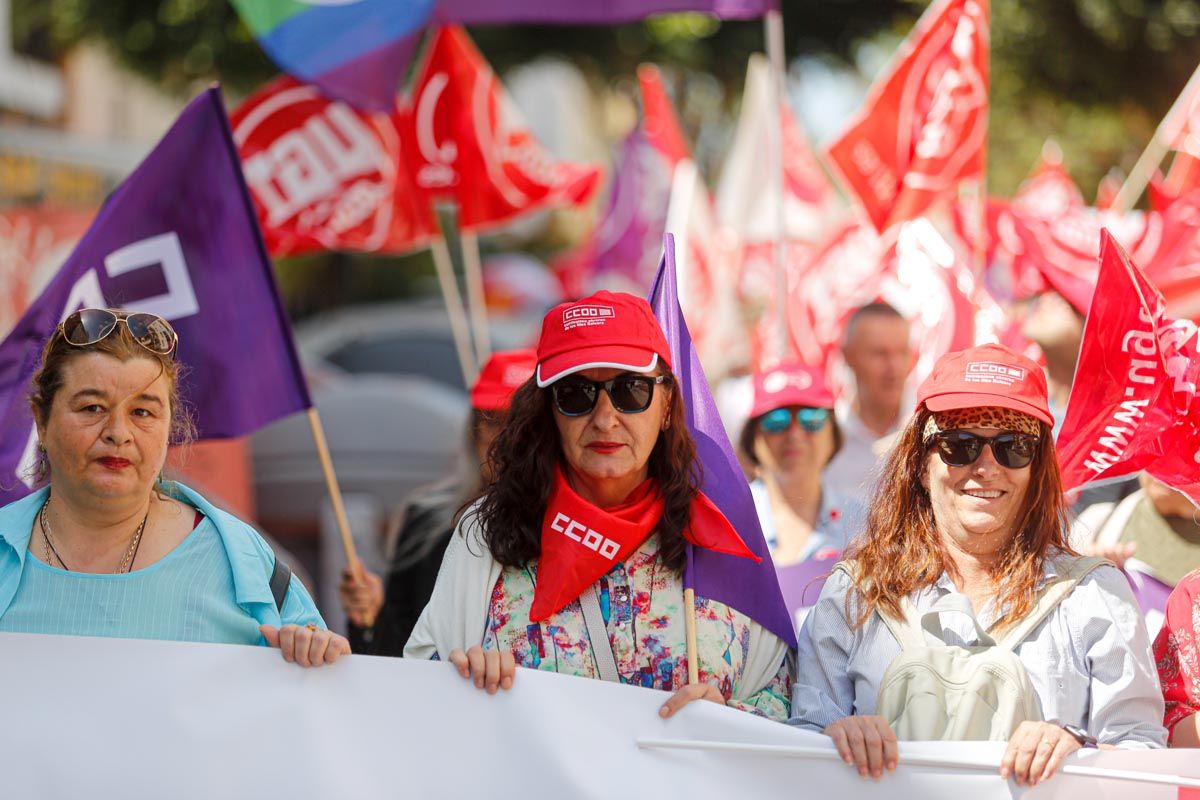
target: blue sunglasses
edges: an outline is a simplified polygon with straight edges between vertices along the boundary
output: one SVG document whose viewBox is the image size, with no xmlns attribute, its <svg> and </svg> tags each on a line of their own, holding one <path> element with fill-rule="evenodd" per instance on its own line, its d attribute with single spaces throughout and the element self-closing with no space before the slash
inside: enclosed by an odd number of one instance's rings
<svg viewBox="0 0 1200 800">
<path fill-rule="evenodd" d="M 811 433 L 819 432 L 825 425 L 829 419 L 830 415 L 829 409 L 823 408 L 801 407 L 793 411 L 788 408 L 778 408 L 767 413 L 759 420 L 759 426 L 765 433 L 780 433 L 787 430 L 791 426 L 793 418 L 805 430 Z"/>
</svg>

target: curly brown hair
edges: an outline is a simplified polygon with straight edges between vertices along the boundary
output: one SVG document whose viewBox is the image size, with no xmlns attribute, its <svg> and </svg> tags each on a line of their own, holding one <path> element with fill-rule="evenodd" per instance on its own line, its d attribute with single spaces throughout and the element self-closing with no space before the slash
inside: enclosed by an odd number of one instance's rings
<svg viewBox="0 0 1200 800">
<path fill-rule="evenodd" d="M 855 561 L 856 587 L 847 597 L 847 613 L 850 617 L 850 599 L 856 600 L 856 627 L 861 627 L 875 610 L 902 619 L 900 599 L 917 590 L 934 584 L 945 571 L 956 577 L 956 568 L 937 532 L 929 492 L 922 483 L 929 451 L 921 437 L 930 413 L 923 406 L 911 419 L 894 446 L 881 474 L 883 478 L 870 508 L 865 533 L 847 552 L 847 558 Z M 1061 475 L 1050 427 L 1040 421 L 1041 434 L 1024 501 L 1017 518 L 1016 533 L 995 563 L 991 576 L 1003 614 L 996 624 L 1002 626 L 1027 614 L 1032 607 L 1045 559 L 1056 550 L 1075 556 L 1065 539 L 1068 520 Z"/>
<path fill-rule="evenodd" d="M 504 427 L 490 448 L 488 457 L 495 477 L 476 510 L 482 529 L 482 539 L 494 559 L 505 567 L 523 567 L 540 557 L 542 523 L 562 451 L 549 389 L 541 389 L 532 378 L 515 391 Z M 684 421 L 685 409 L 672 379 L 669 418 L 675 421 L 660 434 L 648 461 L 649 477 L 656 479 L 666 504 L 656 530 L 660 540 L 659 558 L 668 569 L 681 574 L 686 561 L 686 542 L 683 534 L 690 520 L 690 510 L 703 480 L 693 440 Z"/>
</svg>

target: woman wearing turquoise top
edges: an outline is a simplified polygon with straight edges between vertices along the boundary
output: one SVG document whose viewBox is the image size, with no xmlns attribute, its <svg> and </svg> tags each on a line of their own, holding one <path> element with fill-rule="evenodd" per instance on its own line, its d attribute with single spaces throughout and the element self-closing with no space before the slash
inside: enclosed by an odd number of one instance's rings
<svg viewBox="0 0 1200 800">
<path fill-rule="evenodd" d="M 310 667 L 331 663 L 350 649 L 346 639 L 328 631 L 303 585 L 276 564 L 273 552 L 249 525 L 216 509 L 191 489 L 160 480 L 169 442 L 186 440 L 190 425 L 178 399 L 179 368 L 173 356 L 178 338 L 168 322 L 151 314 L 85 309 L 68 316 L 47 342 L 29 399 L 38 435 L 39 477 L 49 477 L 48 487 L 0 509 L 0 632 L 48 633 L 268 645 L 280 649 L 285 660 Z"/>
</svg>

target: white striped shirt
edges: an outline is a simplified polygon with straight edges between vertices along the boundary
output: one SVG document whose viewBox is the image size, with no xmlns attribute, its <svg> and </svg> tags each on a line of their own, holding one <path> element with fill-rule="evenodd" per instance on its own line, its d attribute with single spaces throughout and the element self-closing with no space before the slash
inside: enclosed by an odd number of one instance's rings
<svg viewBox="0 0 1200 800">
<path fill-rule="evenodd" d="M 1164 703 L 1145 625 L 1123 573 L 1110 566 L 1101 566 L 1088 575 L 1014 651 L 1026 668 L 1039 699 L 1045 720 L 1073 724 L 1085 729 L 1102 743 L 1138 748 L 1165 747 L 1167 734 L 1163 724 Z M 846 598 L 852 584 L 846 574 L 837 570 L 828 580 L 799 634 L 797 677 L 793 685 L 792 724 L 818 732 L 845 715 L 874 715 L 882 676 L 901 648 L 876 612 L 859 628 L 854 630 L 855 606 L 847 618 Z M 978 643 L 973 622 L 962 614 L 942 614 L 939 618 L 945 643 L 965 646 Z M 917 611 L 926 611 L 947 594 L 960 594 L 946 573 L 935 584 L 912 595 Z M 985 631 L 997 616 L 990 604 L 977 615 Z M 1043 581 L 1058 574 L 1053 559 L 1046 559 Z"/>
</svg>

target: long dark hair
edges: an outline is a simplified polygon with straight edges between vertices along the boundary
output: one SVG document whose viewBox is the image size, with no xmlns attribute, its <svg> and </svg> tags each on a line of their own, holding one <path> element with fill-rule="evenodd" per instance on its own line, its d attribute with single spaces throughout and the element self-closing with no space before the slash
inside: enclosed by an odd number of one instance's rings
<svg viewBox="0 0 1200 800">
<path fill-rule="evenodd" d="M 861 601 L 855 625 L 860 627 L 875 610 L 901 619 L 900 599 L 916 590 L 934 584 L 943 572 L 955 573 L 955 568 L 938 535 L 929 493 L 922 483 L 929 451 L 921 439 L 929 413 L 923 406 L 903 430 L 887 461 L 865 528 L 866 533 L 846 555 L 856 561 L 859 576 L 855 596 Z M 1068 521 L 1060 470 L 1050 427 L 1043 422 L 1038 446 L 1024 500 L 1015 523 L 1016 532 L 990 574 L 1003 615 L 998 624 L 1022 618 L 1032 606 L 1045 559 L 1056 551 L 1074 555 L 1065 538 Z"/>
<path fill-rule="evenodd" d="M 482 539 L 494 559 L 505 567 L 523 567 L 540 557 L 542 523 L 562 451 L 549 389 L 540 389 L 532 377 L 515 392 L 505 426 L 491 447 L 488 455 L 494 477 L 476 511 L 482 524 Z M 660 540 L 659 556 L 666 567 L 681 574 L 686 560 L 686 544 L 683 533 L 690 521 L 690 510 L 703 480 L 694 443 L 685 423 L 685 408 L 672 380 L 668 429 L 661 432 L 648 461 L 648 476 L 657 480 L 666 505 L 656 530 Z"/>
</svg>

